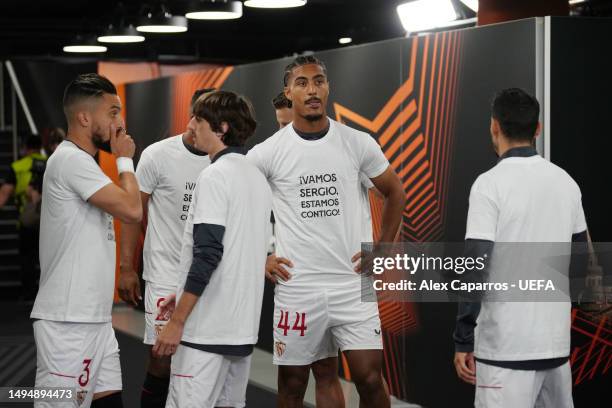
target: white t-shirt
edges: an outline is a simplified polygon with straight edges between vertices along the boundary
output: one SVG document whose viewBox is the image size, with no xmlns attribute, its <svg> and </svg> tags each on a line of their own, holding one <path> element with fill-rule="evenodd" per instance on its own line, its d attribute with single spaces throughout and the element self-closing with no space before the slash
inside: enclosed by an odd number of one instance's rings
<svg viewBox="0 0 612 408">
<path fill-rule="evenodd" d="M 368 178 L 377 177 L 387 169 L 389 164 L 376 141 L 369 135 L 346 126 L 330 119 L 330 129 L 324 137 L 318 140 L 303 140 L 291 126 L 287 126 L 253 148 L 247 156 L 265 175 L 272 188 L 277 240 L 276 255 L 292 260 L 294 267 L 288 269 L 292 276 L 291 280 L 279 282 L 275 290 L 282 291 L 300 288 L 358 285 L 359 275 L 354 272 L 351 257 L 361 249 L 362 238 L 368 233 L 364 229 L 364 200 L 360 172 Z"/>
<path fill-rule="evenodd" d="M 180 261 L 181 239 L 192 195 L 198 176 L 210 163 L 210 158 L 206 156 L 199 156 L 187 150 L 182 141 L 182 135 L 177 135 L 157 142 L 147 147 L 142 153 L 137 167 L 136 174 L 141 191 L 150 194 L 148 205 L 148 221 L 143 250 L 143 279 L 150 282 L 161 284 L 176 285 L 178 277 L 178 266 Z"/>
<path fill-rule="evenodd" d="M 47 163 L 43 181 L 40 234 L 40 264 L 41 270 L 40 285 L 31 316 L 38 319 L 73 322 L 110 322 L 114 291 L 116 250 L 113 217 L 87 202 L 94 193 L 112 182 L 103 172 L 93 157 L 69 141 L 64 141 L 58 147 Z"/>
<path fill-rule="evenodd" d="M 209 282 L 186 322 L 182 340 L 198 344 L 244 345 L 257 343 L 265 277 L 264 273 L 267 254 L 267 245 L 271 235 L 270 214 L 271 208 L 271 191 L 264 177 L 241 153 L 226 153 L 203 171 L 197 181 L 184 231 L 181 254 L 179 286 L 177 298 L 181 297 L 193 257 L 193 224 L 214 224 L 224 226 L 225 231 L 222 243 L 224 248 L 222 259 L 213 273 Z"/>
<path fill-rule="evenodd" d="M 466 239 L 480 239 L 503 243 L 570 243 L 573 234 L 585 231 L 587 227 L 581 201 L 581 192 L 575 181 L 562 169 L 539 156 L 535 155 L 528 157 L 509 157 L 502 160 L 494 167 L 477 178 L 471 189 L 466 234 Z M 570 318 L 571 304 L 567 302 L 483 302 L 475 331 L 475 356 L 483 359 L 507 361 L 516 361 L 568 357 L 570 349 Z M 491 280 L 495 280 L 496 272 L 494 268 L 490 269 Z"/>
</svg>

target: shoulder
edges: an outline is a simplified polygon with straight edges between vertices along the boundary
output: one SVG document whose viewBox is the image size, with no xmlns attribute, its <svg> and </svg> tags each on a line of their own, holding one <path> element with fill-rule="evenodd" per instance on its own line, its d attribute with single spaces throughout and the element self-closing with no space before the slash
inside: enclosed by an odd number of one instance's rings
<svg viewBox="0 0 612 408">
<path fill-rule="evenodd" d="M 285 140 L 290 136 L 290 132 L 292 132 L 291 125 L 289 125 L 279 130 L 269 137 L 263 141 L 254 146 L 252 150 L 256 149 L 257 150 L 266 150 L 273 149 L 281 144 Z"/>
<path fill-rule="evenodd" d="M 140 156 L 153 156 L 159 154 L 163 154 L 164 150 L 165 151 L 174 149 L 178 138 L 181 136 L 180 135 L 172 136 L 157 142 L 153 143 L 145 148 Z"/>
<path fill-rule="evenodd" d="M 555 179 L 558 180 L 566 185 L 568 189 L 574 190 L 575 193 L 581 195 L 581 191 L 579 185 L 567 171 L 559 166 L 553 163 L 548 160 L 543 158 L 542 160 L 546 163 L 546 165 L 552 172 L 556 173 Z"/>
<path fill-rule="evenodd" d="M 477 192 L 482 193 L 486 195 L 490 195 L 495 189 L 499 179 L 499 172 L 500 171 L 496 170 L 497 165 L 489 170 L 481 174 L 477 177 L 472 185 L 471 191 L 472 193 Z"/>
<path fill-rule="evenodd" d="M 50 163 L 59 163 L 67 161 L 72 164 L 94 163 L 95 165 L 95 160 L 93 156 L 76 146 L 69 142 L 64 142 L 65 144 L 60 145 L 48 161 L 50 165 Z"/>
<path fill-rule="evenodd" d="M 343 137 L 349 138 L 353 140 L 362 140 L 366 141 L 370 139 L 374 140 L 372 136 L 365 132 L 355 129 L 335 120 L 330 119 L 331 127 Z"/>
<path fill-rule="evenodd" d="M 349 146 L 367 150 L 368 149 L 379 147 L 378 143 L 373 136 L 366 132 L 355 129 L 344 124 L 330 119 L 331 127 L 340 137 L 343 143 Z M 363 152 L 365 150 L 359 150 Z"/>
</svg>

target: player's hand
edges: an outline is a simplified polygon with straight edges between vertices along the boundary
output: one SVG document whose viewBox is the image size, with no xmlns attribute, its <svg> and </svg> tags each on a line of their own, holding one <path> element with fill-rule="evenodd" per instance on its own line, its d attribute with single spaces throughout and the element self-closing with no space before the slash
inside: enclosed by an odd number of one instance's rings
<svg viewBox="0 0 612 408">
<path fill-rule="evenodd" d="M 110 135 L 110 142 L 111 150 L 112 154 L 118 157 L 122 157 L 133 158 L 135 151 L 135 144 L 132 138 L 128 135 L 123 127 L 117 127 L 113 124 L 111 124 L 109 129 Z"/>
<path fill-rule="evenodd" d="M 476 384 L 476 372 L 475 361 L 473 352 L 456 352 L 454 359 L 454 364 L 457 374 L 459 378 L 467 383 L 474 385 Z"/>
<path fill-rule="evenodd" d="M 34 204 L 38 204 L 41 200 L 41 194 L 35 189 L 30 185 L 29 184 L 26 190 L 26 195 L 27 201 L 28 201 Z"/>
<path fill-rule="evenodd" d="M 278 282 L 278 277 L 284 281 L 288 281 L 291 277 L 291 274 L 281 265 L 285 265 L 289 267 L 294 267 L 291 261 L 285 258 L 281 257 L 276 257 L 275 254 L 272 254 L 267 257 L 266 261 L 265 270 L 265 275 L 268 280 L 275 284 L 279 283 Z"/>
<path fill-rule="evenodd" d="M 176 295 L 171 293 L 164 301 L 160 303 L 158 310 L 158 315 L 162 316 L 163 320 L 169 320 L 174 312 L 176 305 Z"/>
<path fill-rule="evenodd" d="M 132 269 L 124 269 L 122 268 L 120 273 L 118 289 L 118 293 L 121 299 L 130 304 L 137 306 L 138 301 L 142 300 L 141 294 L 140 281 L 137 273 Z"/>
<path fill-rule="evenodd" d="M 361 273 L 364 271 L 372 271 L 372 263 L 374 256 L 373 252 L 367 252 L 359 251 L 351 258 L 351 262 L 355 264 L 354 269 L 355 273 Z"/>
<path fill-rule="evenodd" d="M 184 326 L 180 323 L 171 319 L 163 328 L 157 337 L 156 342 L 152 350 L 153 355 L 158 358 L 165 356 L 170 356 L 174 354 L 181 340 Z"/>
</svg>

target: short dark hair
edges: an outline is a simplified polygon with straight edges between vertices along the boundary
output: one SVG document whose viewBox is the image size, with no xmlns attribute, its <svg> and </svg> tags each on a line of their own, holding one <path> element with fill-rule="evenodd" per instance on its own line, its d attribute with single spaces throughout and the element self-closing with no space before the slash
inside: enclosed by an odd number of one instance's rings
<svg viewBox="0 0 612 408">
<path fill-rule="evenodd" d="M 50 130 L 48 135 L 47 142 L 48 145 L 60 144 L 66 137 L 65 131 L 61 128 L 57 127 Z"/>
<path fill-rule="evenodd" d="M 223 143 L 228 146 L 243 146 L 248 138 L 254 133 L 257 125 L 252 104 L 247 98 L 230 91 L 215 91 L 197 99 L 193 110 L 196 117 L 201 118 L 207 121 L 214 132 L 222 132 L 221 124 L 225 121 L 228 125 L 228 130 L 222 138 Z"/>
<path fill-rule="evenodd" d="M 201 95 L 212 92 L 216 91 L 216 89 L 214 88 L 201 88 L 203 89 L 198 89 L 193 93 L 190 104 L 192 110 L 197 100 Z"/>
<path fill-rule="evenodd" d="M 276 110 L 288 108 L 290 109 L 292 106 L 292 102 L 286 98 L 284 92 L 280 92 L 277 96 L 272 99 L 272 103 L 273 105 Z"/>
<path fill-rule="evenodd" d="M 39 150 L 42 148 L 42 144 L 41 139 L 39 136 L 32 134 L 28 134 L 25 138 L 25 148 L 29 150 Z"/>
<path fill-rule="evenodd" d="M 117 95 L 117 91 L 112 82 L 105 77 L 95 73 L 90 73 L 86 74 L 81 74 L 67 85 L 64 92 L 63 105 L 65 114 L 68 118 L 70 109 L 74 104 L 88 98 L 100 98 L 104 93 L 115 95 Z"/>
<path fill-rule="evenodd" d="M 325 64 L 316 57 L 311 55 L 305 56 L 299 56 L 293 61 L 288 65 L 287 65 L 285 69 L 283 83 L 284 81 L 284 86 L 287 86 L 289 82 L 289 79 L 294 69 L 301 66 L 313 64 L 320 66 L 326 76 L 327 76 L 327 70 Z"/>
<path fill-rule="evenodd" d="M 491 106 L 492 117 L 498 121 L 503 133 L 508 139 L 520 141 L 532 140 L 535 135 L 538 123 L 540 108 L 539 104 L 536 98 L 519 88 L 509 88 L 499 91 L 494 97 Z"/>
</svg>

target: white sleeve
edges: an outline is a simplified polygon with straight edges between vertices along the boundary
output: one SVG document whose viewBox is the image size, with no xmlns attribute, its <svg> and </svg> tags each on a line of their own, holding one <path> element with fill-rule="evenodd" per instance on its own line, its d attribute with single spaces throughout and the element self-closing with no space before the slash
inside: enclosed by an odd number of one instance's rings
<svg viewBox="0 0 612 408">
<path fill-rule="evenodd" d="M 360 171 L 364 173 L 367 177 L 371 179 L 381 175 L 389 166 L 389 163 L 377 142 L 374 138 L 367 134 L 360 139 L 361 150 Z"/>
<path fill-rule="evenodd" d="M 227 183 L 224 183 L 222 179 L 218 177 L 214 177 L 214 174 L 209 174 L 199 178 L 194 195 L 196 205 L 193 209 L 193 224 L 211 224 L 227 226 L 227 211 L 229 204 L 227 188 Z"/>
<path fill-rule="evenodd" d="M 362 173 L 360 171 L 359 176 L 359 178 L 360 182 L 364 188 L 369 190 L 370 189 L 374 187 L 374 185 L 370 179 Z"/>
<path fill-rule="evenodd" d="M 142 153 L 136 169 L 136 176 L 139 186 L 140 191 L 148 194 L 152 194 L 159 182 L 159 172 L 157 164 L 151 155 L 149 150 L 145 149 Z"/>
<path fill-rule="evenodd" d="M 498 207 L 494 199 L 493 189 L 488 184 L 485 178 L 481 176 L 474 182 L 470 193 L 466 232 L 465 239 L 478 239 L 491 241 L 495 241 L 499 211 Z"/>
<path fill-rule="evenodd" d="M 105 186 L 113 182 L 102 170 L 93 157 L 85 154 L 77 154 L 72 155 L 73 160 L 69 160 L 67 164 L 62 171 L 62 177 L 67 187 L 80 197 L 83 201 L 87 201 L 92 195 Z"/>
<path fill-rule="evenodd" d="M 246 156 L 249 161 L 259 169 L 266 178 L 269 178 L 269 171 L 268 164 L 265 159 L 265 155 L 263 151 L 262 153 L 263 148 L 260 143 L 249 150 Z"/>
</svg>

